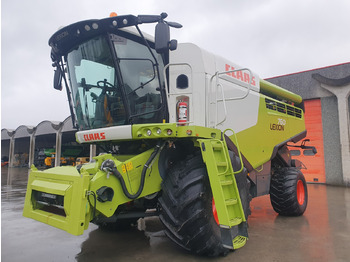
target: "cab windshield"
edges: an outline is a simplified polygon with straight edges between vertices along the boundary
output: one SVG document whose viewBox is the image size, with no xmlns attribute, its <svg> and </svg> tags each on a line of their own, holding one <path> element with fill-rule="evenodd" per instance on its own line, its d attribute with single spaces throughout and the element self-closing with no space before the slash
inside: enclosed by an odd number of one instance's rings
<svg viewBox="0 0 350 262">
<path fill-rule="evenodd" d="M 158 56 L 154 50 L 150 49 L 141 42 L 134 41 L 119 35 L 111 34 L 113 35 L 103 35 L 81 44 L 73 50 L 67 54 L 67 64 L 71 90 L 72 99 L 76 121 L 80 130 L 81 130 L 136 123 L 151 123 L 160 122 L 162 117 L 162 102 L 160 90 L 160 86 L 163 81 L 160 79 L 162 68 L 158 68 L 157 65 L 162 63 L 162 59 Z"/>
</svg>

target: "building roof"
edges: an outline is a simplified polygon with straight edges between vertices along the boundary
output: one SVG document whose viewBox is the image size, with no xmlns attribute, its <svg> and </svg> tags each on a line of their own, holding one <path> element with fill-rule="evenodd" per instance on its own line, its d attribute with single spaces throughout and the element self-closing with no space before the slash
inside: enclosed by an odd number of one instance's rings
<svg viewBox="0 0 350 262">
<path fill-rule="evenodd" d="M 28 137 L 32 134 L 34 133 L 35 129 L 35 127 L 31 126 L 22 125 L 18 127 L 14 132 L 13 138 L 19 138 Z"/>
<path fill-rule="evenodd" d="M 11 139 L 11 138 L 14 134 L 14 130 L 10 129 L 7 129 L 5 128 L 1 130 L 1 138 L 2 140 L 6 140 Z"/>
<path fill-rule="evenodd" d="M 318 74 L 324 77 L 334 79 L 340 79 L 347 78 L 350 74 L 350 62 L 346 63 L 305 71 L 291 74 L 274 77 L 266 79 L 268 81 L 281 87 L 300 95 L 305 99 L 321 98 L 322 97 L 333 96 L 333 94 L 323 88 L 319 88 L 319 83 L 312 75 Z"/>
<path fill-rule="evenodd" d="M 59 132 L 73 132 L 77 130 L 73 128 L 72 121 L 71 117 L 70 116 L 65 119 L 65 120 L 61 122 L 57 121 L 53 121 L 45 120 L 41 122 L 36 126 L 35 127 L 31 126 L 22 125 L 17 128 L 14 130 L 3 128 L 1 131 L 1 140 L 7 140 L 13 138 L 19 138 L 30 137 L 31 135 L 38 136 L 42 135 L 55 134 Z"/>
</svg>

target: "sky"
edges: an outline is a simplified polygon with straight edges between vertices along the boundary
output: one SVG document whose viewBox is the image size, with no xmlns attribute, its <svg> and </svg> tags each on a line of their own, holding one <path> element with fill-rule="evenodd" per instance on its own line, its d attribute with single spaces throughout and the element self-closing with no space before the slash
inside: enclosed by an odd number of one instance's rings
<svg viewBox="0 0 350 262">
<path fill-rule="evenodd" d="M 112 11 L 120 15 L 129 14 L 135 15 L 168 13 L 167 20 L 182 23 L 183 29 L 171 29 L 171 38 L 183 42 L 192 42 L 205 49 L 228 59 L 234 63 L 251 69 L 262 78 L 266 78 L 349 62 L 350 33 L 350 0 L 200 0 L 178 0 L 174 1 L 160 0 L 44 0 L 1 0 L 1 128 L 15 129 L 21 125 L 35 126 L 44 120 L 63 121 L 70 115 L 65 91 L 53 90 L 53 70 L 48 43 L 50 36 L 61 27 L 81 20 L 92 19 L 101 19 L 109 16 Z M 154 27 L 149 25 L 140 28 L 149 34 L 154 35 Z"/>
</svg>

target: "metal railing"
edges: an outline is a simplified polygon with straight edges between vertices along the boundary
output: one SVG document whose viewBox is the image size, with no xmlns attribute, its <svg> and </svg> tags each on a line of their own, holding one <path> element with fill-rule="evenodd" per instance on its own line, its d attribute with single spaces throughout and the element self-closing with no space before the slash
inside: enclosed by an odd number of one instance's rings
<svg viewBox="0 0 350 262">
<path fill-rule="evenodd" d="M 250 91 L 252 88 L 252 77 L 253 75 L 250 69 L 246 68 L 242 68 L 242 69 L 233 70 L 222 72 L 216 72 L 210 79 L 210 83 L 209 87 L 211 88 L 213 85 L 213 81 L 215 77 L 215 99 L 214 103 L 210 103 L 215 105 L 215 122 L 214 126 L 215 128 L 219 125 L 223 123 L 227 120 L 227 108 L 226 103 L 227 101 L 240 100 L 244 99 L 249 95 Z M 220 75 L 227 75 L 231 73 L 237 72 L 240 71 L 248 71 L 249 73 L 249 81 L 246 93 L 241 96 L 237 97 L 235 97 L 225 98 L 224 88 L 223 85 L 219 82 L 219 78 L 224 80 L 240 86 L 244 87 L 243 82 L 236 79 L 232 77 L 223 79 Z M 224 117 L 222 121 L 218 122 L 218 104 L 219 102 L 223 102 L 224 112 Z M 222 98 L 218 98 L 218 89 L 221 88 Z"/>
</svg>

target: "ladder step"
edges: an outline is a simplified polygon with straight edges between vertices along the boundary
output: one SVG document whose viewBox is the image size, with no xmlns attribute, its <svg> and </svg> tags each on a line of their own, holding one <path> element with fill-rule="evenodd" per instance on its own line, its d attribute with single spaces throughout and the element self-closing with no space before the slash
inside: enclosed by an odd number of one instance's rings
<svg viewBox="0 0 350 262">
<path fill-rule="evenodd" d="M 238 235 L 240 236 L 236 236 L 233 241 L 233 248 L 236 249 L 240 248 L 244 246 L 247 240 L 247 237 L 242 236 Z"/>
<path fill-rule="evenodd" d="M 221 183 L 220 184 L 223 186 L 232 185 L 233 183 L 233 181 L 231 180 L 223 180 L 219 182 Z"/>
<path fill-rule="evenodd" d="M 233 205 L 237 204 L 238 200 L 237 202 L 237 199 L 227 199 L 226 201 L 225 199 L 225 203 L 228 207 L 228 205 Z"/>
<path fill-rule="evenodd" d="M 230 227 L 238 225 L 242 222 L 242 218 L 236 217 L 237 218 L 230 219 L 229 224 Z"/>
<path fill-rule="evenodd" d="M 216 162 L 216 165 L 219 167 L 227 167 L 227 162 Z"/>
<path fill-rule="evenodd" d="M 221 144 L 212 144 L 213 151 L 214 150 L 221 151 L 223 148 Z"/>
</svg>

